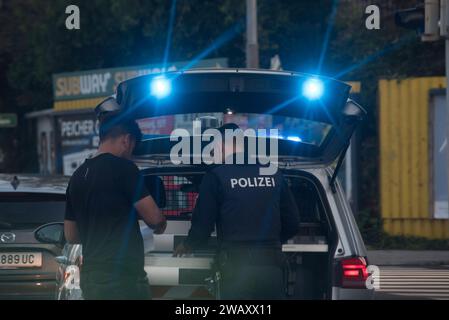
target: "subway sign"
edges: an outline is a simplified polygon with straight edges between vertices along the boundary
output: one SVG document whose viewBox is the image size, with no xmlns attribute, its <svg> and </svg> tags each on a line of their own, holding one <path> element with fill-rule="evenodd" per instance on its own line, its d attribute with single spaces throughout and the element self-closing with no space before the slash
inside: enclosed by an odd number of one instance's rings
<svg viewBox="0 0 449 320">
<path fill-rule="evenodd" d="M 103 69 L 94 70 L 79 72 L 57 74 L 53 75 L 53 93 L 55 101 L 68 100 L 74 100 L 87 98 L 104 97 L 114 94 L 117 86 L 120 82 L 136 77 L 149 74 L 156 73 L 181 70 L 184 68 L 189 68 L 190 61 L 168 63 L 166 67 L 162 68 L 160 64 L 147 65 L 121 68 Z M 228 63 L 226 58 L 211 59 L 202 60 L 195 64 L 192 68 L 226 68 Z"/>
</svg>

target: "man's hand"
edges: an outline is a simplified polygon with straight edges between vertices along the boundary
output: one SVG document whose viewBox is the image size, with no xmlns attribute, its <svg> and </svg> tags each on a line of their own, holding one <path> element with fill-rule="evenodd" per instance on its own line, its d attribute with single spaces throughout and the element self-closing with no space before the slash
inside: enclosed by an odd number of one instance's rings
<svg viewBox="0 0 449 320">
<path fill-rule="evenodd" d="M 173 257 L 182 257 L 183 255 L 187 255 L 191 254 L 192 251 L 191 248 L 183 243 L 180 243 L 176 248 L 173 253 Z"/>
<path fill-rule="evenodd" d="M 154 230 L 154 234 L 163 234 L 165 232 L 167 225 L 167 221 L 165 217 L 164 216 L 164 220 L 162 222 L 155 226 Z"/>
<path fill-rule="evenodd" d="M 165 217 L 163 217 L 163 220 L 159 223 L 155 225 L 153 224 L 147 224 L 147 226 L 151 229 L 152 229 L 154 234 L 162 234 L 165 232 L 167 225 L 167 221 Z"/>
<path fill-rule="evenodd" d="M 139 215 L 150 228 L 153 229 L 155 234 L 161 234 L 165 231 L 167 224 L 165 216 L 163 215 L 151 196 L 147 196 L 134 204 L 137 211 Z"/>
</svg>

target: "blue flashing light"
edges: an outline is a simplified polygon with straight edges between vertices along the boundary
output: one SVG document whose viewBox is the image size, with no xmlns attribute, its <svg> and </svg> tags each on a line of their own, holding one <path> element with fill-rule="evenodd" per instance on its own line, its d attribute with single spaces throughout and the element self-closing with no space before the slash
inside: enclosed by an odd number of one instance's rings
<svg viewBox="0 0 449 320">
<path fill-rule="evenodd" d="M 154 78 L 151 82 L 150 89 L 150 94 L 158 99 L 162 99 L 170 95 L 170 94 L 172 90 L 171 82 L 167 79 L 165 77 L 161 76 L 162 77 L 158 77 Z"/>
<path fill-rule="evenodd" d="M 324 93 L 324 84 L 320 79 L 314 78 L 312 78 L 307 80 L 303 83 L 302 90 L 302 95 L 309 100 L 316 100 L 321 99 Z"/>
<path fill-rule="evenodd" d="M 296 136 L 289 136 L 288 135 L 287 140 L 295 142 L 302 142 L 302 139 L 300 137 Z"/>
</svg>

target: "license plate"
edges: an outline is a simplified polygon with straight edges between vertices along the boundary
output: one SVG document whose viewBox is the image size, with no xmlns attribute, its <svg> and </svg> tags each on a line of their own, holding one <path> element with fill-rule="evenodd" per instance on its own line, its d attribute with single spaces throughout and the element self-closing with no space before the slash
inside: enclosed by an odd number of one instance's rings
<svg viewBox="0 0 449 320">
<path fill-rule="evenodd" d="M 42 253 L 30 252 L 12 252 L 10 253 L 0 253 L 0 269 L 21 268 L 25 268 L 42 267 Z"/>
</svg>

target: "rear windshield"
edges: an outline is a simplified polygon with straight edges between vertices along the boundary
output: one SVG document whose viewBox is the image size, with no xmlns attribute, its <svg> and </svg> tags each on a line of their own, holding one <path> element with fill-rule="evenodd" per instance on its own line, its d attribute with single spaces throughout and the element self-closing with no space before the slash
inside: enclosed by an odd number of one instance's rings
<svg viewBox="0 0 449 320">
<path fill-rule="evenodd" d="M 145 139 L 150 139 L 159 136 L 165 136 L 170 135 L 173 130 L 181 128 L 187 130 L 192 133 L 194 120 L 201 120 L 202 129 L 213 128 L 228 123 L 236 123 L 242 130 L 251 129 L 263 129 L 267 130 L 272 129 L 278 129 L 278 137 L 282 139 L 300 142 L 312 145 L 319 147 L 326 138 L 331 129 L 331 125 L 325 123 L 303 119 L 293 118 L 289 117 L 265 114 L 252 114 L 246 113 L 234 114 L 212 113 L 201 113 L 197 114 L 184 114 L 141 119 L 138 122 Z"/>
<path fill-rule="evenodd" d="M 34 228 L 47 223 L 54 222 L 60 222 L 64 220 L 65 206 L 65 195 L 53 194 L 19 193 L 0 193 L 0 230 L 23 229 Z"/>
</svg>

